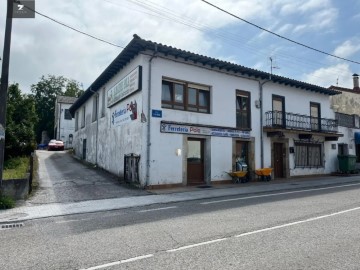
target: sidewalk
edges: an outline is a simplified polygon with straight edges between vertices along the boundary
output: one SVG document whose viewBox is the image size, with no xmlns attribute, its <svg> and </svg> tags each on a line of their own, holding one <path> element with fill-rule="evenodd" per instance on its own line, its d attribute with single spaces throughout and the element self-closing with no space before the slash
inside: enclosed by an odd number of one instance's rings
<svg viewBox="0 0 360 270">
<path fill-rule="evenodd" d="M 333 176 L 301 179 L 295 180 L 291 179 L 279 181 L 275 180 L 268 182 L 259 182 L 226 186 L 217 186 L 209 188 L 201 189 L 195 187 L 191 188 L 186 188 L 162 190 L 154 190 L 150 191 L 149 195 L 141 196 L 134 196 L 110 199 L 92 200 L 70 203 L 54 203 L 35 206 L 21 206 L 13 209 L 5 210 L 0 210 L 0 224 L 20 222 L 35 219 L 68 215 L 122 209 L 149 205 L 161 203 L 169 203 L 193 200 L 215 198 L 240 195 L 258 194 L 272 192 L 285 192 L 300 189 L 307 189 L 323 187 L 329 187 L 335 185 L 360 185 L 360 175 L 353 175 L 355 176 L 343 177 Z"/>
</svg>

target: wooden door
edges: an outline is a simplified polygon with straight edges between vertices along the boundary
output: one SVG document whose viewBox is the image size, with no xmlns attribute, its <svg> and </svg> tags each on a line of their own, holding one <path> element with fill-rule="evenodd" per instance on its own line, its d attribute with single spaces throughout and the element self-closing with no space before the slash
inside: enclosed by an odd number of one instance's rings
<svg viewBox="0 0 360 270">
<path fill-rule="evenodd" d="M 284 168 L 283 164 L 284 160 L 284 154 L 283 143 L 275 143 L 273 144 L 274 150 L 274 155 L 273 159 L 274 165 L 274 178 L 283 178 L 284 176 Z"/>
<path fill-rule="evenodd" d="M 204 184 L 204 141 L 203 139 L 193 138 L 189 138 L 187 144 L 188 148 L 187 155 L 187 184 L 189 185 L 193 185 Z"/>
</svg>

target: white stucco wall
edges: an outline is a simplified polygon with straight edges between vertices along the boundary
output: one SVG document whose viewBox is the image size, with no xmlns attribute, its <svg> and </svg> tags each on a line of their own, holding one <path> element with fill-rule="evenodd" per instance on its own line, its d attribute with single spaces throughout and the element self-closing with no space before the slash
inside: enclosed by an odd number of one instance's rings
<svg viewBox="0 0 360 270">
<path fill-rule="evenodd" d="M 65 109 L 69 109 L 70 108 L 72 104 L 60 103 L 57 104 L 58 114 L 58 118 L 56 122 L 57 132 L 57 134 L 55 134 L 56 139 L 61 140 L 65 143 L 64 144 L 65 148 L 70 148 L 72 147 L 72 143 L 69 139 L 69 135 L 72 134 L 74 135 L 75 129 L 75 120 L 73 117 L 70 121 L 70 119 L 65 119 Z M 60 119 L 60 124 L 59 122 Z"/>
<path fill-rule="evenodd" d="M 86 160 L 99 166 L 119 176 L 123 176 L 124 155 L 132 153 L 141 156 L 139 173 L 141 185 L 146 185 L 147 159 L 147 128 L 150 123 L 150 166 L 149 173 L 150 185 L 175 184 L 186 184 L 186 174 L 187 134 L 160 133 L 160 121 L 168 121 L 213 126 L 236 127 L 236 89 L 251 92 L 251 126 L 250 137 L 255 141 L 255 151 L 254 156 L 256 169 L 260 168 L 261 161 L 260 152 L 260 109 L 256 108 L 255 101 L 259 99 L 259 85 L 258 81 L 231 75 L 184 63 L 177 62 L 157 57 L 153 58 L 151 65 L 151 84 L 149 80 L 149 62 L 150 56 L 140 55 L 135 58 L 99 90 L 99 121 L 91 122 L 92 104 L 92 97 L 86 103 L 86 127 L 81 129 L 81 107 L 79 111 L 79 129 L 75 134 L 76 145 L 75 149 L 77 155 L 82 156 L 82 141 L 87 138 L 87 155 Z M 161 108 L 162 78 L 165 77 L 210 86 L 211 114 L 198 113 Z M 329 96 L 287 86 L 271 83 L 266 83 L 263 88 L 263 117 L 265 122 L 265 111 L 272 111 L 272 94 L 285 96 L 285 112 L 310 115 L 310 102 L 316 102 L 321 104 L 321 117 L 334 119 L 334 113 L 330 108 Z M 207 161 L 205 177 L 207 181 L 221 181 L 230 179 L 226 172 L 232 169 L 233 164 L 233 139 L 224 137 L 213 137 L 202 136 L 206 141 Z M 142 90 L 135 93 L 111 107 L 105 109 L 105 116 L 100 118 L 102 106 L 102 92 L 110 89 L 139 65 L 142 66 Z M 324 151 L 325 167 L 307 169 L 295 168 L 294 154 L 289 154 L 289 162 L 290 176 L 330 173 L 334 171 L 335 159 L 337 163 L 337 150 L 331 150 L 331 143 L 339 143 L 341 139 L 337 142 L 324 142 Z M 111 116 L 116 107 L 121 109 L 135 99 L 137 103 L 138 119 L 115 127 L 111 123 Z M 264 134 L 264 167 L 271 167 L 271 139 Z M 148 107 L 149 83 L 151 88 L 151 104 L 150 109 L 162 110 L 162 118 L 152 117 Z M 290 147 L 294 147 L 294 139 L 299 139 L 297 134 L 286 134 Z M 147 122 L 141 123 L 141 112 L 146 116 Z M 98 130 L 98 144 L 96 157 L 96 130 Z M 324 138 L 318 137 L 319 141 L 323 142 Z M 181 149 L 181 156 L 176 152 Z"/>
</svg>

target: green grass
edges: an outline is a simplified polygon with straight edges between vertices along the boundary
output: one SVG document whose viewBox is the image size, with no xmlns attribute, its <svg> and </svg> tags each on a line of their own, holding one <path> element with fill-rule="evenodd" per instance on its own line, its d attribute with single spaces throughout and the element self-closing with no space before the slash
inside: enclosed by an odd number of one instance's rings
<svg viewBox="0 0 360 270">
<path fill-rule="evenodd" d="M 6 209 L 13 208 L 15 205 L 15 201 L 12 199 L 8 197 L 4 196 L 1 196 L 0 194 L 0 210 L 2 209 Z"/>
<path fill-rule="evenodd" d="M 16 157 L 18 158 L 13 158 L 5 161 L 4 163 L 3 180 L 12 179 L 20 179 L 25 178 L 27 171 L 28 173 L 30 162 L 29 157 Z"/>
</svg>

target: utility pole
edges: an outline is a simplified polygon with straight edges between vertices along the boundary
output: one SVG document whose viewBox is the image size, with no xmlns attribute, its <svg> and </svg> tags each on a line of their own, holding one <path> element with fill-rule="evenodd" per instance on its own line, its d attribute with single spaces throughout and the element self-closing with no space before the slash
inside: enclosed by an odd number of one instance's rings
<svg viewBox="0 0 360 270">
<path fill-rule="evenodd" d="M 0 187 L 2 186 L 2 182 L 4 162 L 5 138 L 6 116 L 7 95 L 8 85 L 9 69 L 10 55 L 11 33 L 12 26 L 13 0 L 7 0 L 7 15 L 6 20 L 5 33 L 2 66 L 1 78 L 0 93 Z"/>
</svg>

